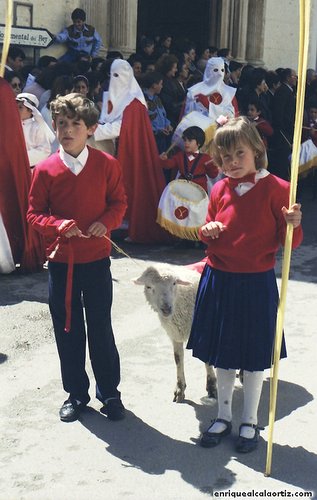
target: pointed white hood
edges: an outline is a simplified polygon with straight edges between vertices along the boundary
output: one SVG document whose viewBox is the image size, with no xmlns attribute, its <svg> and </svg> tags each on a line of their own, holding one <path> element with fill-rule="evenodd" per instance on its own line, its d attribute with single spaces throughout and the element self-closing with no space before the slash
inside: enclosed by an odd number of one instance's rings
<svg viewBox="0 0 317 500">
<path fill-rule="evenodd" d="M 146 107 L 146 102 L 142 91 L 137 81 L 134 76 L 132 68 L 128 62 L 120 59 L 117 59 L 112 62 L 110 76 L 109 91 L 104 93 L 103 106 L 100 122 L 112 122 L 121 118 L 124 110 L 132 100 L 136 98 Z"/>
<path fill-rule="evenodd" d="M 193 95 L 202 94 L 208 96 L 215 93 L 219 93 L 221 96 L 224 104 L 231 102 L 236 92 L 236 89 L 225 84 L 224 79 L 225 72 L 224 61 L 221 57 L 213 57 L 208 60 L 204 73 L 203 81 L 191 87 L 188 91 Z"/>
</svg>

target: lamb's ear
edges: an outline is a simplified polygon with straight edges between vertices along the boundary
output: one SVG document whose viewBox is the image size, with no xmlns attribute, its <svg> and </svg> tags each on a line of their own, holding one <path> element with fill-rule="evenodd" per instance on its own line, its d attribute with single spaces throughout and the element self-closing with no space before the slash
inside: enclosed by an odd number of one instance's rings
<svg viewBox="0 0 317 500">
<path fill-rule="evenodd" d="M 193 283 L 189 281 L 185 281 L 178 278 L 176 281 L 177 284 L 187 286 L 192 285 Z"/>
<path fill-rule="evenodd" d="M 140 278 L 136 278 L 132 280 L 133 283 L 137 285 L 144 285 L 145 283 L 143 279 L 142 280 L 142 276 L 138 277 Z"/>
<path fill-rule="evenodd" d="M 138 285 L 144 285 L 147 283 L 145 282 L 149 280 L 152 282 L 155 278 L 159 277 L 159 273 L 158 272 L 154 267 L 150 266 L 144 271 L 140 277 L 133 280 L 134 283 Z"/>
</svg>

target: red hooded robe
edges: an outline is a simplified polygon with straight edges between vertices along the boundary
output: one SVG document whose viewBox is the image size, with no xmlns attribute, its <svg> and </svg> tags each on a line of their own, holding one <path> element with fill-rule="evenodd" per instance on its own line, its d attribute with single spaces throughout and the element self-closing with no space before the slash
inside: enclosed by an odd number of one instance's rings
<svg viewBox="0 0 317 500">
<path fill-rule="evenodd" d="M 20 265 L 23 272 L 32 272 L 42 268 L 45 257 L 41 237 L 26 223 L 26 214 L 28 206 L 28 194 L 31 181 L 31 175 L 20 117 L 11 87 L 4 79 L 0 78 L 0 107 L 1 111 L 0 130 L 0 210 L 9 240 L 12 254 L 15 263 Z"/>
<path fill-rule="evenodd" d="M 128 202 L 126 217 L 129 222 L 129 236 L 134 243 L 171 243 L 173 240 L 170 234 L 166 231 L 156 222 L 158 205 L 162 193 L 165 187 L 165 181 L 163 171 L 159 164 L 159 159 L 157 147 L 146 108 L 138 99 L 134 99 L 125 109 L 123 114 L 119 140 L 117 157 L 122 167 L 124 181 Z"/>
</svg>

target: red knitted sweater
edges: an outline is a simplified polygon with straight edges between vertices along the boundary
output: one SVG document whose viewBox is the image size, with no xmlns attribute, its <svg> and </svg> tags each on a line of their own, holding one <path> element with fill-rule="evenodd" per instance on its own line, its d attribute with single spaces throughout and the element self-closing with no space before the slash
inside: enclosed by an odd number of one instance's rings
<svg viewBox="0 0 317 500">
<path fill-rule="evenodd" d="M 199 175 L 200 177 L 192 179 L 192 182 L 197 183 L 207 191 L 207 181 L 206 174 L 211 178 L 216 178 L 219 172 L 217 167 L 213 163 L 210 156 L 206 154 L 202 154 L 195 170 L 194 175 Z M 184 178 L 185 170 L 184 159 L 184 155 L 183 151 L 179 151 L 170 158 L 166 160 L 160 159 L 160 166 L 167 169 L 177 168 L 181 175 L 181 178 Z M 191 171 L 194 161 L 188 160 L 189 171 Z"/>
<path fill-rule="evenodd" d="M 217 269 L 229 272 L 237 272 L 246 273 L 263 272 L 273 268 L 275 264 L 275 257 L 280 245 L 284 245 L 286 232 L 286 223 L 281 210 L 283 206 L 288 207 L 289 201 L 289 183 L 271 174 L 259 180 L 253 188 L 240 197 L 229 184 L 229 179 L 225 178 L 214 185 L 211 196 L 206 222 L 213 221 L 219 221 L 227 226 L 217 239 L 206 238 L 200 233 L 200 237 L 208 246 L 206 252 L 208 264 Z M 301 225 L 293 232 L 293 249 L 301 243 L 303 235 Z"/>
<path fill-rule="evenodd" d="M 58 228 L 65 219 L 73 219 L 84 234 L 92 223 L 98 221 L 104 224 L 108 231 L 106 236 L 111 237 L 110 231 L 120 225 L 126 209 L 126 199 L 123 184 L 120 164 L 116 159 L 98 150 L 88 147 L 89 153 L 86 165 L 77 177 L 64 164 L 57 152 L 35 167 L 29 198 L 29 208 L 27 214 L 27 219 L 37 231 L 44 235 L 46 244 L 46 250 L 49 255 L 53 244 L 59 236 L 59 245 L 55 255 L 48 259 L 58 262 L 68 262 L 69 253 L 68 248 L 71 243 L 75 263 L 85 263 L 99 260 L 110 255 L 111 243 L 105 238 L 90 237 L 89 239 L 76 237 L 68 238 L 59 235 Z"/>
</svg>

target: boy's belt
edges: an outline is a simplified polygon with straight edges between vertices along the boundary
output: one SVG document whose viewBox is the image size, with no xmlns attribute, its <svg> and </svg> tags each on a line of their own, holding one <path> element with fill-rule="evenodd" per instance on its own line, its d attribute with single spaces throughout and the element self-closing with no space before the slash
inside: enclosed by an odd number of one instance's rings
<svg viewBox="0 0 317 500">
<path fill-rule="evenodd" d="M 189 181 L 193 180 L 194 179 L 205 177 L 205 174 L 194 175 L 190 172 L 189 172 L 185 174 L 181 174 L 179 178 L 181 179 L 185 179 Z"/>
</svg>

